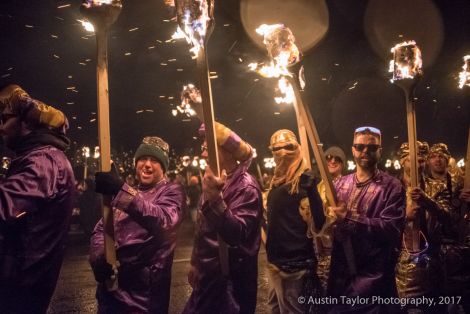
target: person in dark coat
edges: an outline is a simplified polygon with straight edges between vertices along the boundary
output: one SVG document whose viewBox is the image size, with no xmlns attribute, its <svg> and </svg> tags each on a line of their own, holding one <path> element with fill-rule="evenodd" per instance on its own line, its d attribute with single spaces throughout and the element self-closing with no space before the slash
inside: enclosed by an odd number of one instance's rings
<svg viewBox="0 0 470 314">
<path fill-rule="evenodd" d="M 0 182 L 0 313 L 46 313 L 56 285 L 63 259 L 66 239 L 75 196 L 74 174 L 64 151 L 69 145 L 69 140 L 65 135 L 67 120 L 62 112 L 32 98 L 19 85 L 10 85 L 0 90 L 1 134 L 5 145 L 17 155 L 12 161 L 7 176 Z"/>
<path fill-rule="evenodd" d="M 158 137 L 145 137 L 135 153 L 136 173 L 138 185 L 134 188 L 124 183 L 113 172 L 96 172 L 96 192 L 115 196 L 112 202 L 117 259 L 119 263 L 118 272 L 118 290 L 108 291 L 106 281 L 112 273 L 111 266 L 105 261 L 103 221 L 98 222 L 92 235 L 90 253 L 90 262 L 98 284 L 96 295 L 99 313 L 168 313 L 171 279 L 171 272 L 175 246 L 177 229 L 182 219 L 185 201 L 185 194 L 181 185 L 169 182 L 165 174 L 168 168 L 169 160 L 168 156 L 169 148 L 168 144 Z"/>
</svg>

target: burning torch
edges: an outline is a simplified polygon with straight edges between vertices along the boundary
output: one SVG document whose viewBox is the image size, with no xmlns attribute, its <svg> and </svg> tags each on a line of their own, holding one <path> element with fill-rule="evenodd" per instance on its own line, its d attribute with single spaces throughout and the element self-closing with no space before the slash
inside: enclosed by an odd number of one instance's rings
<svg viewBox="0 0 470 314">
<path fill-rule="evenodd" d="M 202 104 L 202 112 L 199 116 L 203 120 L 205 127 L 205 137 L 206 138 L 210 169 L 218 176 L 220 172 L 215 129 L 214 122 L 214 116 L 210 77 L 207 54 L 207 44 L 210 36 L 214 28 L 214 0 L 175 0 L 175 5 L 179 30 L 185 37 L 192 47 L 190 51 L 197 60 L 197 66 L 199 78 L 200 92 Z M 227 245 L 220 236 L 218 236 L 219 248 L 219 255 L 222 274 L 225 276 L 229 276 L 228 251 Z"/>
<path fill-rule="evenodd" d="M 301 118 L 293 87 L 287 78 L 292 75 L 287 69 L 288 66 L 297 64 L 300 60 L 300 52 L 294 43 L 295 39 L 290 29 L 281 24 L 275 24 L 271 25 L 263 24 L 256 29 L 256 32 L 264 37 L 264 43 L 266 46 L 271 60 L 270 64 L 259 67 L 257 63 L 252 63 L 248 66 L 253 70 L 255 70 L 261 75 L 265 77 L 274 77 L 279 78 L 278 83 L 278 88 L 283 97 L 275 97 L 276 104 L 284 103 L 288 104 L 293 103 L 296 114 L 297 124 L 301 147 L 302 147 L 302 155 L 309 166 L 311 162 L 305 126 Z"/>
<path fill-rule="evenodd" d="M 415 41 L 408 41 L 396 45 L 391 50 L 394 58 L 390 61 L 389 72 L 394 73 L 391 82 L 396 84 L 404 90 L 406 104 L 408 137 L 410 164 L 410 189 L 419 187 L 417 151 L 417 141 L 416 122 L 415 103 L 413 99 L 414 92 L 417 81 L 422 75 L 422 63 L 421 52 Z M 420 251 L 420 226 L 419 215 L 416 216 L 412 223 L 412 247 L 414 252 Z"/>
<path fill-rule="evenodd" d="M 279 73 L 282 81 L 281 85 L 285 85 L 285 89 L 287 93 L 292 95 L 299 127 L 299 133 L 302 141 L 302 128 L 304 128 L 310 142 L 318 167 L 322 179 L 325 183 L 327 200 L 330 206 L 337 206 L 338 202 L 336 194 L 328 168 L 315 123 L 311 115 L 308 107 L 304 105 L 300 92 L 299 86 L 303 87 L 305 83 L 303 79 L 303 68 L 300 68 L 299 74 L 297 78 L 299 83 L 296 82 L 295 74 L 291 73 L 287 68 L 299 63 L 301 58 L 301 53 L 295 43 L 295 38 L 290 29 L 282 24 L 276 24 L 274 25 L 261 25 L 257 30 L 257 32 L 264 35 L 264 42 L 271 60 L 271 66 L 275 68 L 275 73 Z M 349 272 L 352 276 L 356 274 L 356 268 L 351 239 L 347 237 L 342 240 L 342 243 L 348 266 Z M 309 145 L 304 145 L 307 150 Z M 304 139 L 305 144 L 308 139 Z"/>
<path fill-rule="evenodd" d="M 465 86 L 470 88 L 470 55 L 463 56 L 464 65 L 462 66 L 462 70 L 459 74 L 459 88 L 461 89 Z M 464 188 L 466 189 L 470 188 L 470 125 L 469 130 L 467 148 L 465 167 Z M 466 201 L 463 205 L 462 212 L 461 225 L 460 229 L 465 230 L 467 226 L 466 225 L 469 213 L 469 205 Z M 463 243 L 466 233 L 464 232 L 460 232 L 460 239 Z M 464 217 L 467 216 L 467 218 Z"/>
<path fill-rule="evenodd" d="M 108 85 L 107 52 L 107 33 L 109 28 L 116 20 L 122 8 L 121 0 L 86 0 L 81 6 L 81 13 L 93 24 L 96 36 L 97 44 L 97 95 L 98 117 L 98 123 L 100 154 L 100 170 L 106 172 L 111 170 L 110 134 L 109 117 L 109 100 Z M 110 205 L 112 198 L 108 196 L 104 196 L 102 209 L 104 233 L 104 241 L 106 261 L 112 266 L 116 274 L 117 272 L 117 264 L 114 235 L 113 215 Z M 115 275 L 113 279 L 107 282 L 108 291 L 117 289 L 117 278 Z"/>
</svg>

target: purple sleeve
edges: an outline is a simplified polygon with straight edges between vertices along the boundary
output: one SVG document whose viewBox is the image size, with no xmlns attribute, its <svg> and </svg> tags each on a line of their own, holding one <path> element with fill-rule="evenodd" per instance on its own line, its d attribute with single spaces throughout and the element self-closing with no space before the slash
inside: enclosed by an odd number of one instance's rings
<svg viewBox="0 0 470 314">
<path fill-rule="evenodd" d="M 230 203 L 226 205 L 221 198 L 211 202 L 205 202 L 202 207 L 202 212 L 209 222 L 229 245 L 236 246 L 246 241 L 254 229 L 260 229 L 261 213 L 261 197 L 257 189 L 251 186 L 239 190 L 236 195 L 232 198 Z"/>
<path fill-rule="evenodd" d="M 394 186 L 391 190 L 389 194 L 384 197 L 388 200 L 384 203 L 379 202 L 378 206 L 384 206 L 378 217 L 370 218 L 362 215 L 354 219 L 348 216 L 344 221 L 349 225 L 353 224 L 353 229 L 359 230 L 363 232 L 369 233 L 371 237 L 376 237 L 385 240 L 393 242 L 400 238 L 400 235 L 404 227 L 405 219 L 405 190 L 400 186 Z"/>
<path fill-rule="evenodd" d="M 104 258 L 104 239 L 103 222 L 101 218 L 95 227 L 91 237 L 90 244 L 90 253 L 89 260 L 91 265 L 94 270 L 98 266 Z"/>
<path fill-rule="evenodd" d="M 8 222 L 12 222 L 20 218 L 24 215 L 36 211 L 43 202 L 48 199 L 56 196 L 58 192 L 57 181 L 60 175 L 59 170 L 54 160 L 50 156 L 42 155 L 36 155 L 22 161 L 23 164 L 17 166 L 17 168 L 21 167 L 21 171 L 10 176 L 3 181 L 0 185 L 0 221 Z"/>
<path fill-rule="evenodd" d="M 181 220 L 185 202 L 185 195 L 181 186 L 174 184 L 169 184 L 162 189 L 164 189 L 156 199 L 150 201 L 145 199 L 137 192 L 126 184 L 124 184 L 121 190 L 112 202 L 112 206 L 124 211 L 129 215 L 138 219 L 143 219 L 150 225 L 163 230 L 172 230 Z"/>
</svg>

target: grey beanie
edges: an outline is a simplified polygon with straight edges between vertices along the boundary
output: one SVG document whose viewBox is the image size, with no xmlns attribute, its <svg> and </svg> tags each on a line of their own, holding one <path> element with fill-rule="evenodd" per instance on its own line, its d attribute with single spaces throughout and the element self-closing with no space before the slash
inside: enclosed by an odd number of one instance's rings
<svg viewBox="0 0 470 314">
<path fill-rule="evenodd" d="M 324 152 L 325 156 L 331 155 L 340 158 L 343 164 L 346 164 L 346 157 L 344 152 L 340 147 L 336 146 L 331 146 Z"/>
</svg>

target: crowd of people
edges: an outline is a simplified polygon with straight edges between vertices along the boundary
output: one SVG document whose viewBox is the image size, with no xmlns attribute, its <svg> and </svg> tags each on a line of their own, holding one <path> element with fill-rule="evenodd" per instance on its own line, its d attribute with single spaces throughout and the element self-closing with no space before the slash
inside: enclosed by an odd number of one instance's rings
<svg viewBox="0 0 470 314">
<path fill-rule="evenodd" d="M 333 146 L 324 152 L 334 189 L 332 198 L 329 182 L 321 181 L 302 154 L 302 148 L 293 132 L 285 129 L 276 131 L 268 143 L 276 164 L 272 177 L 266 182 L 259 182 L 248 170 L 253 159 L 253 148 L 229 128 L 216 122 L 216 141 L 221 173 L 207 165 L 203 175 L 190 176 L 185 190 L 182 185 L 183 177 L 169 177 L 169 143 L 157 136 L 144 137 L 132 157 L 133 172 L 122 177 L 115 171 L 97 173 L 77 185 L 71 164 L 64 153 L 71 141 L 66 137 L 67 119 L 62 112 L 33 98 L 17 85 L 7 85 L 0 90 L 1 133 L 6 146 L 16 154 L 0 186 L 0 310 L 6 313 L 45 313 L 55 288 L 63 258 L 72 209 L 76 206 L 82 208 L 85 232 L 90 238 L 90 264 L 97 282 L 98 313 L 168 313 L 170 298 L 171 272 L 178 228 L 188 207 L 195 222 L 194 242 L 188 277 L 192 292 L 182 313 L 254 313 L 257 301 L 258 255 L 262 242 L 266 249 L 269 292 L 267 307 L 271 313 L 446 313 L 470 313 L 470 245 L 468 204 L 470 200 L 470 189 L 463 186 L 463 173 L 457 168 L 449 168 L 450 153 L 446 145 L 418 142 L 418 186 L 411 188 L 410 147 L 404 142 L 399 151 L 401 172 L 397 178 L 377 168 L 383 146 L 381 130 L 371 126 L 359 127 L 352 134 L 351 152 L 356 166 L 355 172 L 345 175 L 346 156 L 339 147 Z M 111 206 L 117 264 L 110 263 L 105 242 L 110 230 L 99 214 L 102 196 L 112 198 Z M 201 158 L 208 159 L 203 125 L 199 133 L 203 142 Z M 418 303 L 417 298 L 434 298 L 434 304 Z M 109 284 L 117 280 L 117 288 Z M 373 302 L 379 298 L 390 301 Z"/>
</svg>

